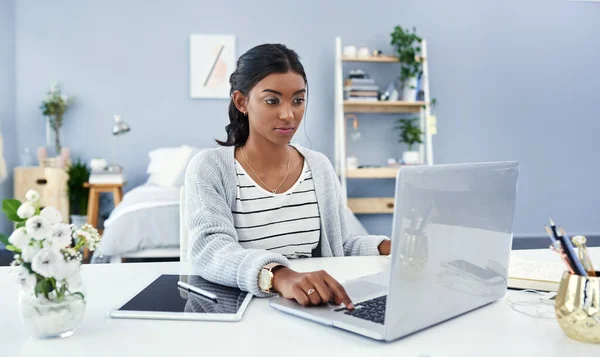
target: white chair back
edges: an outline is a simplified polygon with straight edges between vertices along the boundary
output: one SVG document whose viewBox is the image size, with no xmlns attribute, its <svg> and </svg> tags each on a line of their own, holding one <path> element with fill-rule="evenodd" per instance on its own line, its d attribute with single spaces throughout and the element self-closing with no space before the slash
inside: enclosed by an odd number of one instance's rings
<svg viewBox="0 0 600 357">
<path fill-rule="evenodd" d="M 188 232 L 185 219 L 185 186 L 182 186 L 180 190 L 180 206 L 179 210 L 180 216 L 180 262 L 185 264 L 188 260 Z"/>
</svg>

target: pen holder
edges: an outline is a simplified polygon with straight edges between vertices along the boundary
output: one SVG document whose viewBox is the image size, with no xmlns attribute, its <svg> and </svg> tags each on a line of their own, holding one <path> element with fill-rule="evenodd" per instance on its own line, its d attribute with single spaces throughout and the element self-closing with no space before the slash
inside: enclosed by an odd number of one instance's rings
<svg viewBox="0 0 600 357">
<path fill-rule="evenodd" d="M 572 274 L 565 272 L 562 277 L 556 298 L 555 305 L 555 311 L 558 322 L 561 328 L 569 337 L 579 341 L 591 343 L 600 343 L 600 277 L 586 277 Z M 600 276 L 600 272 L 596 272 L 596 275 Z"/>
</svg>

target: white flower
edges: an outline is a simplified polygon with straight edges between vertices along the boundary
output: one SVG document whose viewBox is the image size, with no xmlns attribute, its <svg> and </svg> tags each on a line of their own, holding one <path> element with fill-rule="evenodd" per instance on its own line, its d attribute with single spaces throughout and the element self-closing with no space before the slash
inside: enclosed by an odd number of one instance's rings
<svg viewBox="0 0 600 357">
<path fill-rule="evenodd" d="M 56 274 L 57 270 L 61 268 L 61 264 L 64 264 L 64 257 L 58 250 L 50 248 L 45 248 L 40 251 L 32 260 L 32 268 L 35 272 L 44 277 L 49 278 L 53 277 Z"/>
<path fill-rule="evenodd" d="M 70 226 L 66 224 L 55 224 L 51 229 L 51 246 L 56 249 L 61 249 L 71 244 L 72 238 L 72 232 Z"/>
<path fill-rule="evenodd" d="M 22 227 L 17 229 L 13 232 L 9 238 L 9 242 L 16 247 L 23 251 L 24 248 L 27 247 L 30 241 L 30 237 L 28 236 L 24 227 Z"/>
<path fill-rule="evenodd" d="M 40 194 L 36 191 L 31 189 L 27 191 L 25 195 L 26 200 L 30 202 L 35 202 L 39 200 L 40 198 Z"/>
<path fill-rule="evenodd" d="M 32 217 L 35 213 L 35 207 L 29 202 L 24 202 L 26 203 L 21 204 L 17 210 L 17 214 L 20 218 L 25 219 Z"/>
<path fill-rule="evenodd" d="M 44 239 L 49 236 L 51 232 L 51 228 L 50 224 L 47 219 L 41 216 L 33 216 L 26 221 L 26 230 L 29 235 L 33 238 L 39 240 Z"/>
<path fill-rule="evenodd" d="M 39 252 L 43 249 L 36 243 L 33 244 L 35 245 L 29 245 L 25 247 L 22 251 L 22 252 L 21 256 L 24 262 L 31 262 L 38 252 Z"/>
<path fill-rule="evenodd" d="M 62 214 L 55 208 L 50 206 L 43 209 L 40 214 L 43 217 L 51 224 L 58 224 L 62 222 Z"/>
<path fill-rule="evenodd" d="M 35 275 L 30 273 L 25 267 L 21 266 L 15 266 L 13 272 L 15 275 L 18 283 L 20 283 L 23 290 L 32 292 L 34 289 L 37 281 Z"/>
<path fill-rule="evenodd" d="M 55 272 L 54 277 L 58 280 L 68 279 L 69 278 L 78 272 L 80 265 L 80 263 L 76 260 L 71 260 L 67 262 L 63 261 L 61 264 L 57 264 L 57 268 Z"/>
</svg>

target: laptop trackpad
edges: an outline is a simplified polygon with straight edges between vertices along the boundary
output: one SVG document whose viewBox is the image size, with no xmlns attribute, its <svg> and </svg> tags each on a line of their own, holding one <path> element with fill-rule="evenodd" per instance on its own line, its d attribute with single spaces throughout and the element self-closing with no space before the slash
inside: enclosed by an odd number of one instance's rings
<svg viewBox="0 0 600 357">
<path fill-rule="evenodd" d="M 350 298 L 354 301 L 360 301 L 369 298 L 388 294 L 387 293 L 387 287 L 383 285 L 378 284 L 364 281 L 357 281 L 355 282 L 351 282 L 343 285 Z"/>
</svg>

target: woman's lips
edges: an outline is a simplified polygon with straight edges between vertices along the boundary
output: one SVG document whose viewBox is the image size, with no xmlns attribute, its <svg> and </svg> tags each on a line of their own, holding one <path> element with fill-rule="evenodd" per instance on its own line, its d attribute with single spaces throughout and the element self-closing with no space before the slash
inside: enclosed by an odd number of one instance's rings
<svg viewBox="0 0 600 357">
<path fill-rule="evenodd" d="M 279 133 L 279 134 L 286 135 L 292 134 L 294 130 L 294 127 L 282 127 L 280 128 L 275 128 L 275 131 Z"/>
</svg>

